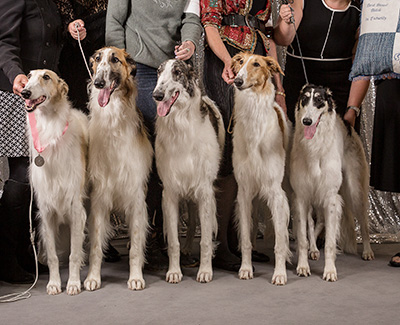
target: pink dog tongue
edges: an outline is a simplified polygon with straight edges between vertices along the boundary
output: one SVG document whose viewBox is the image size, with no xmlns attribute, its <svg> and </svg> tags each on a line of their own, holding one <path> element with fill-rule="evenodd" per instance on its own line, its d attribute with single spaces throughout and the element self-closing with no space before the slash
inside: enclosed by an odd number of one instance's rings
<svg viewBox="0 0 400 325">
<path fill-rule="evenodd" d="M 313 125 L 309 126 L 305 126 L 304 129 L 304 137 L 307 139 L 312 139 L 316 131 L 318 122 Z"/>
<path fill-rule="evenodd" d="M 101 107 L 105 107 L 108 103 L 110 98 L 111 92 L 111 88 L 103 88 L 105 89 L 101 89 L 98 96 L 98 103 Z"/>
<path fill-rule="evenodd" d="M 179 92 L 176 92 L 175 95 L 168 100 L 160 102 L 159 103 L 157 106 L 157 111 L 158 115 L 162 117 L 167 115 L 169 112 L 171 107 L 179 96 Z"/>
</svg>

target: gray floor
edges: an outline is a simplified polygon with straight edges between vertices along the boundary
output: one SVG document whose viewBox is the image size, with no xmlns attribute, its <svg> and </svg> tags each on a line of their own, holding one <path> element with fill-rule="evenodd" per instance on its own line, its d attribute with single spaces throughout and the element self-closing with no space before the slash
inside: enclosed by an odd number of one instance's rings
<svg viewBox="0 0 400 325">
<path fill-rule="evenodd" d="M 373 247 L 376 257 L 375 261 L 365 262 L 359 256 L 342 254 L 337 257 L 337 265 L 339 280 L 334 283 L 328 283 L 322 280 L 323 260 L 310 262 L 312 275 L 307 278 L 296 277 L 294 264 L 288 266 L 288 285 L 281 287 L 274 286 L 270 282 L 273 270 L 273 263 L 253 263 L 256 269 L 254 280 L 239 280 L 235 273 L 214 269 L 214 280 L 207 284 L 200 284 L 195 281 L 197 269 L 183 269 L 184 275 L 183 281 L 178 284 L 167 284 L 164 279 L 164 272 L 145 272 L 146 290 L 134 292 L 127 289 L 128 266 L 127 255 L 118 263 L 113 264 L 103 263 L 102 278 L 102 288 L 94 292 L 83 292 L 76 296 L 69 296 L 64 292 L 56 296 L 47 296 L 45 289 L 48 275 L 41 275 L 30 299 L 14 303 L 0 304 L 0 324 L 179 324 L 373 324 L 390 324 L 398 322 L 400 297 L 400 268 L 388 267 L 388 261 L 393 254 L 400 251 L 400 244 L 375 244 Z M 0 295 L 24 290 L 26 286 L 13 286 L 0 282 Z M 62 274 L 64 290 L 68 271 L 63 267 Z M 116 243 L 117 248 L 124 253 L 124 242 Z M 83 267 L 82 280 L 87 275 L 87 267 Z M 271 257 L 273 252 L 264 249 Z"/>
</svg>

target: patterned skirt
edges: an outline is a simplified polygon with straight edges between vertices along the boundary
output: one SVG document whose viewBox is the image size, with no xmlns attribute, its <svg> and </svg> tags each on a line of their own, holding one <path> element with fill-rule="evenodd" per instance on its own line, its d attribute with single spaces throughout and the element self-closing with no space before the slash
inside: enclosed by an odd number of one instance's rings
<svg viewBox="0 0 400 325">
<path fill-rule="evenodd" d="M 12 93 L 3 91 L 0 90 L 0 157 L 16 157 L 29 156 L 29 146 L 26 131 L 26 114 L 24 102 L 20 97 Z"/>
</svg>

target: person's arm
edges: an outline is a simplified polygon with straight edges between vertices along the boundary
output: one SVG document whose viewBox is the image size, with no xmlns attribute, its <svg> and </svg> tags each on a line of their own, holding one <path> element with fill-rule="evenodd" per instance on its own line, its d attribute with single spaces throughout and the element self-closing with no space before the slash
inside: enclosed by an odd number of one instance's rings
<svg viewBox="0 0 400 325">
<path fill-rule="evenodd" d="M 23 89 L 24 83 L 24 73 L 19 55 L 20 51 L 20 26 L 22 22 L 24 9 L 25 9 L 25 1 L 21 0 L 2 0 L 0 3 L 0 68 L 8 78 L 12 85 L 17 76 L 21 75 L 14 91 L 18 94 Z"/>
<path fill-rule="evenodd" d="M 199 41 L 202 31 L 202 27 L 200 21 L 200 4 L 199 0 L 189 0 L 184 10 L 184 17 L 182 21 L 181 37 L 182 43 L 181 45 L 175 47 L 175 52 L 176 58 L 183 60 L 187 60 L 191 58 L 194 53 Z"/>
<path fill-rule="evenodd" d="M 352 108 L 348 109 L 344 116 L 344 120 L 348 121 L 353 127 L 354 127 L 357 114 L 356 110 L 360 108 L 366 94 L 369 88 L 370 80 L 359 79 L 361 80 L 352 81 L 350 91 L 349 98 L 347 103 L 347 107 L 354 107 L 355 109 Z"/>
<path fill-rule="evenodd" d="M 109 0 L 108 4 L 106 20 L 106 30 L 105 41 L 107 46 L 113 46 L 124 49 L 126 48 L 125 35 L 125 23 L 127 19 L 128 13 L 130 10 L 130 0 Z"/>
<path fill-rule="evenodd" d="M 277 45 L 287 46 L 291 44 L 295 36 L 295 31 L 294 26 L 297 30 L 301 22 L 303 14 L 303 0 L 293 0 L 294 2 L 289 5 L 281 5 L 277 24 L 274 29 L 274 39 Z M 291 21 L 292 13 L 294 18 L 294 24 L 293 26 L 292 19 Z"/>
</svg>

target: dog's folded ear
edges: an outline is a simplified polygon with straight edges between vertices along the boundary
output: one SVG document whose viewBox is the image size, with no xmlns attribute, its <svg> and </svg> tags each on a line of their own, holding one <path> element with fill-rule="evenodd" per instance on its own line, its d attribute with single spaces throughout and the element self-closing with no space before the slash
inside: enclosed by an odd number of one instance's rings
<svg viewBox="0 0 400 325">
<path fill-rule="evenodd" d="M 266 63 L 270 68 L 273 73 L 279 73 L 283 75 L 284 75 L 284 73 L 281 68 L 279 64 L 275 59 L 270 56 L 264 56 L 263 59 L 264 59 Z"/>
<path fill-rule="evenodd" d="M 62 78 L 58 77 L 58 85 L 59 93 L 63 94 L 61 95 L 63 96 L 67 96 L 69 89 L 68 85 L 67 84 Z"/>
<path fill-rule="evenodd" d="M 243 54 L 241 53 L 237 53 L 232 59 L 231 64 L 231 68 L 234 74 L 237 75 L 243 63 Z"/>
<path fill-rule="evenodd" d="M 125 52 L 125 59 L 128 65 L 129 65 L 131 69 L 130 73 L 134 78 L 136 75 L 136 70 L 137 72 L 136 63 L 126 51 Z"/>
</svg>

